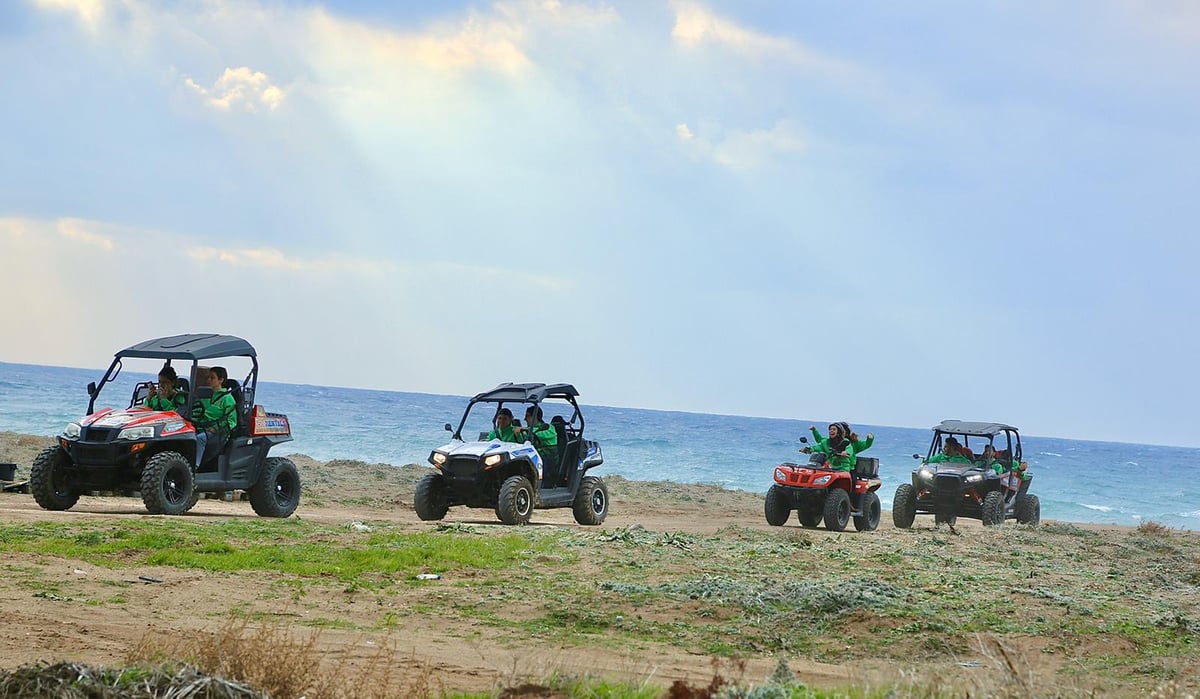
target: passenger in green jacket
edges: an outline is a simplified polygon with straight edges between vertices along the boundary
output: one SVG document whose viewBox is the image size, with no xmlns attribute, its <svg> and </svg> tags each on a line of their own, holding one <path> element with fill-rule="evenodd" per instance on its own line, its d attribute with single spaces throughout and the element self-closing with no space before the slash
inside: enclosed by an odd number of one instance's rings
<svg viewBox="0 0 1200 699">
<path fill-rule="evenodd" d="M 544 422 L 542 409 L 535 405 L 529 407 L 526 411 L 525 416 L 526 428 L 516 427 L 515 431 L 518 436 L 531 442 L 541 457 L 544 465 L 556 466 L 558 457 L 557 432 L 554 427 Z"/>
<path fill-rule="evenodd" d="M 212 397 L 200 399 L 194 409 L 193 423 L 196 428 L 197 453 L 196 462 L 197 466 L 201 465 L 207 445 L 235 432 L 237 421 L 237 406 L 232 394 L 223 384 L 228 377 L 227 372 L 223 367 L 212 367 L 211 369 L 199 368 L 197 372 L 197 382 L 204 381 L 213 391 Z"/>
<path fill-rule="evenodd" d="M 872 433 L 868 433 L 865 440 L 860 439 L 857 433 L 856 433 L 847 426 L 847 430 L 849 433 L 849 438 L 857 455 L 869 448 L 873 445 L 874 437 Z"/>
<path fill-rule="evenodd" d="M 939 463 L 972 463 L 971 459 L 962 453 L 960 444 L 955 437 L 951 436 L 944 441 L 942 453 L 935 455 L 927 460 L 926 463 L 934 464 Z"/>
<path fill-rule="evenodd" d="M 831 423 L 829 427 L 829 437 L 822 437 L 815 427 L 810 428 L 816 440 L 816 445 L 800 450 L 804 453 L 821 453 L 826 455 L 826 467 L 841 471 L 853 471 L 856 461 L 854 447 L 849 438 L 849 430 L 845 423 Z"/>
<path fill-rule="evenodd" d="M 174 368 L 165 364 L 158 374 L 158 385 L 151 384 L 144 406 L 152 410 L 161 411 L 172 411 L 181 412 L 187 402 L 187 397 L 182 391 L 178 390 L 178 378 Z"/>
<path fill-rule="evenodd" d="M 511 410 L 507 408 L 501 408 L 498 412 L 495 419 L 495 428 L 485 436 L 484 441 L 498 440 L 504 442 L 518 443 L 524 441 L 522 438 L 517 435 L 512 424 L 513 418 Z"/>
</svg>

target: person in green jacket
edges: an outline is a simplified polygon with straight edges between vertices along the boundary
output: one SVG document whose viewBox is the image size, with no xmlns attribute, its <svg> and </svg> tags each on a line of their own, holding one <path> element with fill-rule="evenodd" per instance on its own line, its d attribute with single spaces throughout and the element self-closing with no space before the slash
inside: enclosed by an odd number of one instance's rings
<svg viewBox="0 0 1200 699">
<path fill-rule="evenodd" d="M 224 382 L 228 377 L 224 367 L 214 367 L 207 369 L 202 367 L 197 370 L 197 383 L 203 382 L 213 389 L 213 397 L 200 399 L 194 409 L 193 423 L 197 430 L 196 438 L 197 448 L 196 466 L 201 464 L 208 445 L 228 436 L 237 428 L 237 406 L 231 392 L 223 386 Z"/>
<path fill-rule="evenodd" d="M 514 428 L 517 435 L 531 442 L 541 457 L 544 466 L 557 466 L 558 451 L 557 440 L 557 432 L 554 427 L 544 422 L 542 409 L 538 406 L 532 404 L 526 411 L 525 416 L 526 428 Z"/>
<path fill-rule="evenodd" d="M 942 452 L 928 459 L 926 463 L 936 464 L 937 463 L 972 463 L 971 459 L 962 453 L 961 446 L 955 437 L 949 436 L 944 440 Z"/>
<path fill-rule="evenodd" d="M 178 389 L 178 378 L 174 368 L 165 364 L 158 374 L 158 385 L 151 384 L 144 406 L 154 411 L 172 411 L 181 412 L 187 402 L 187 396 Z"/>
<path fill-rule="evenodd" d="M 829 437 L 822 437 L 815 427 L 810 427 L 816 441 L 815 446 L 802 448 L 802 453 L 821 453 L 826 455 L 826 466 L 834 470 L 845 471 L 853 471 L 856 461 L 854 447 L 849 438 L 849 430 L 845 423 L 831 423 L 829 427 Z"/>
<path fill-rule="evenodd" d="M 495 419 L 495 428 L 486 435 L 484 441 L 498 440 L 503 442 L 518 443 L 525 440 L 518 436 L 515 429 L 512 424 L 513 418 L 511 410 L 507 408 L 501 408 L 497 413 Z"/>
</svg>

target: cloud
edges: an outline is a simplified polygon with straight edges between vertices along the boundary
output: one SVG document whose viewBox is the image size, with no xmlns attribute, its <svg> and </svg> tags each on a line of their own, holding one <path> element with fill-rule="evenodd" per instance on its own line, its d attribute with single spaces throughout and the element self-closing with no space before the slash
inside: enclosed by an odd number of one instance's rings
<svg viewBox="0 0 1200 699">
<path fill-rule="evenodd" d="M 676 134 L 684 149 L 694 157 L 709 160 L 728 169 L 740 171 L 750 171 L 766 165 L 779 157 L 802 152 L 807 146 L 799 128 L 790 121 L 779 121 L 771 129 L 741 130 L 729 130 L 724 132 L 714 141 L 696 136 L 686 123 L 678 124 L 675 128 Z"/>
<path fill-rule="evenodd" d="M 389 262 L 335 255 L 307 259 L 288 256 L 280 250 L 268 248 L 224 249 L 208 247 L 191 247 L 187 253 L 189 258 L 200 263 L 215 262 L 235 267 L 255 268 L 312 274 L 382 275 L 395 270 L 395 265 Z"/>
<path fill-rule="evenodd" d="M 185 84 L 205 99 L 208 105 L 224 111 L 229 111 L 237 107 L 252 113 L 263 107 L 271 111 L 279 107 L 285 96 L 284 90 L 270 83 L 268 76 L 264 73 L 243 66 L 236 68 L 227 68 L 210 89 L 205 88 L 189 78 L 185 78 Z"/>
<path fill-rule="evenodd" d="M 58 233 L 65 238 L 111 252 L 115 246 L 112 238 L 95 232 L 91 229 L 90 223 L 79 219 L 61 219 L 56 224 Z"/>
<path fill-rule="evenodd" d="M 106 5 L 105 0 L 34 0 L 35 5 L 40 8 L 53 11 L 65 12 L 73 15 L 92 33 L 98 32 L 106 13 Z"/>
<path fill-rule="evenodd" d="M 419 32 L 401 32 L 337 18 L 322 10 L 313 10 L 306 23 L 310 39 L 316 50 L 317 60 L 350 67 L 357 64 L 382 69 L 392 66 L 420 65 L 429 68 L 447 71 L 478 69 L 516 76 L 532 64 L 521 47 L 526 32 L 514 14 L 489 16 L 473 11 L 461 21 L 440 23 Z"/>
<path fill-rule="evenodd" d="M 848 77 L 859 72 L 852 64 L 814 50 L 795 40 L 768 35 L 744 28 L 732 21 L 717 15 L 697 4 L 683 0 L 675 0 L 672 4 L 676 14 L 676 21 L 671 34 L 674 41 L 685 48 L 695 49 L 708 45 L 722 46 L 751 58 L 775 58 L 784 60 L 803 68 L 836 77 Z"/>
</svg>

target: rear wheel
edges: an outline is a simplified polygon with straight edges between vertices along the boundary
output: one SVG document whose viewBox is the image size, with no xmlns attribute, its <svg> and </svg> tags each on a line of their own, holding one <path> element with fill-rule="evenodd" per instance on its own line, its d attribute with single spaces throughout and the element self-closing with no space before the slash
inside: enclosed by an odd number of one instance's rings
<svg viewBox="0 0 1200 699">
<path fill-rule="evenodd" d="M 588 476 L 583 478 L 573 504 L 573 511 L 576 522 L 583 525 L 598 525 L 602 523 L 607 515 L 609 504 L 607 489 L 601 478 L 593 476 Z"/>
<path fill-rule="evenodd" d="M 824 508 L 824 521 L 826 529 L 833 531 L 843 531 L 849 522 L 851 514 L 851 505 L 848 493 L 840 489 L 832 489 L 826 496 Z"/>
<path fill-rule="evenodd" d="M 420 480 L 416 487 L 414 498 L 414 508 L 419 518 L 424 521 L 433 521 L 443 519 L 447 513 L 449 505 L 446 496 L 446 488 L 443 476 L 439 473 L 429 473 Z"/>
<path fill-rule="evenodd" d="M 894 497 L 892 513 L 894 526 L 898 528 L 907 529 L 912 526 L 916 515 L 916 492 L 911 484 L 901 484 L 897 489 Z"/>
<path fill-rule="evenodd" d="M 1038 496 L 1025 493 L 1017 496 L 1015 504 L 1015 515 L 1018 523 L 1036 525 L 1040 523 L 1040 501 Z"/>
<path fill-rule="evenodd" d="M 772 526 L 780 526 L 785 524 L 790 514 L 791 509 L 788 504 L 786 496 L 779 487 L 773 485 L 768 491 L 765 497 L 764 506 L 764 512 L 767 523 Z"/>
<path fill-rule="evenodd" d="M 1003 524 L 1005 516 L 1005 505 L 1003 496 L 1000 491 L 990 491 L 984 498 L 981 505 L 981 519 L 984 526 L 999 526 Z"/>
<path fill-rule="evenodd" d="M 172 451 L 165 451 L 154 455 L 145 464 L 140 482 L 140 490 L 145 507 L 152 514 L 180 515 L 194 505 L 194 475 L 191 461 L 178 452 Z"/>
<path fill-rule="evenodd" d="M 530 521 L 533 509 L 533 495 L 531 483 L 526 477 L 519 475 L 509 477 L 503 482 L 499 494 L 497 510 L 501 522 L 511 525 L 520 524 L 526 524 Z"/>
<path fill-rule="evenodd" d="M 44 449 L 38 454 L 31 467 L 30 488 L 36 502 L 42 509 L 61 511 L 71 509 L 77 502 L 81 494 L 70 485 L 67 472 L 71 462 L 67 453 L 61 447 L 55 446 Z"/>
<path fill-rule="evenodd" d="M 264 462 L 259 478 L 251 487 L 248 493 L 251 505 L 256 514 L 263 517 L 284 518 L 288 517 L 297 509 L 301 495 L 301 481 L 295 465 L 288 459 L 281 457 L 269 457 Z"/>
<path fill-rule="evenodd" d="M 823 499 L 819 497 L 804 497 L 799 503 L 796 509 L 798 520 L 803 527 L 810 528 L 815 528 L 820 525 L 823 515 Z"/>
<path fill-rule="evenodd" d="M 878 528 L 881 517 L 881 505 L 878 497 L 876 493 L 872 491 L 862 495 L 863 503 L 861 514 L 853 517 L 854 525 L 857 531 L 872 531 Z"/>
</svg>

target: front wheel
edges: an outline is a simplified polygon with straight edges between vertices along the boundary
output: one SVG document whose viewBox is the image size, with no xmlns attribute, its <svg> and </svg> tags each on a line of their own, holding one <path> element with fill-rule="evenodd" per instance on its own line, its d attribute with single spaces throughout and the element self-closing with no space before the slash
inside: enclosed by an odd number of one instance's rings
<svg viewBox="0 0 1200 699">
<path fill-rule="evenodd" d="M 533 493 L 531 483 L 526 477 L 519 475 L 509 477 L 504 481 L 500 489 L 497 507 L 497 513 L 502 523 L 510 525 L 526 524 L 530 521 L 533 509 Z"/>
<path fill-rule="evenodd" d="M 840 488 L 836 488 L 829 491 L 826 497 L 824 508 L 824 521 L 826 529 L 833 531 L 844 531 L 850 519 L 852 509 L 848 493 Z"/>
<path fill-rule="evenodd" d="M 166 451 L 154 455 L 145 463 L 140 483 L 140 488 L 145 507 L 152 514 L 181 515 L 196 503 L 192 498 L 194 491 L 194 475 L 191 461 L 178 452 Z"/>
<path fill-rule="evenodd" d="M 1005 517 L 1005 505 L 1003 495 L 1000 491 L 990 491 L 984 498 L 981 505 L 981 519 L 984 526 L 999 526 L 1003 524 Z"/>
<path fill-rule="evenodd" d="M 764 512 L 767 523 L 772 526 L 781 526 L 786 523 L 791 511 L 785 495 L 779 487 L 773 485 L 768 491 L 765 497 L 764 506 Z"/>
<path fill-rule="evenodd" d="M 878 528 L 881 517 L 881 505 L 878 497 L 876 493 L 872 491 L 862 495 L 863 504 L 861 514 L 853 517 L 854 525 L 857 531 L 872 531 Z"/>
<path fill-rule="evenodd" d="M 894 497 L 892 513 L 894 526 L 903 529 L 911 528 L 914 522 L 916 514 L 916 494 L 912 484 L 901 484 L 897 489 Z"/>
<path fill-rule="evenodd" d="M 263 517 L 284 518 L 288 517 L 297 509 L 301 495 L 301 481 L 295 465 L 288 459 L 281 457 L 270 457 L 265 460 L 258 479 L 251 487 L 248 494 L 251 505 L 256 514 Z"/>
<path fill-rule="evenodd" d="M 414 508 L 419 518 L 424 521 L 434 521 L 443 519 L 448 511 L 448 504 L 446 496 L 446 488 L 443 476 L 439 473 L 429 473 L 420 480 L 416 487 L 414 498 Z"/>
<path fill-rule="evenodd" d="M 78 502 L 80 493 L 71 487 L 67 473 L 71 463 L 68 455 L 59 445 L 45 449 L 38 454 L 31 466 L 30 489 L 38 505 L 44 509 L 59 511 L 68 510 Z"/>
<path fill-rule="evenodd" d="M 580 525 L 598 525 L 602 523 L 607 515 L 609 504 L 607 488 L 599 477 L 588 476 L 583 478 L 573 504 L 573 511 L 575 519 Z"/>
<path fill-rule="evenodd" d="M 1027 494 L 1019 494 L 1015 503 L 1015 515 L 1018 523 L 1023 524 L 1038 525 L 1040 522 L 1040 501 L 1037 495 Z"/>
</svg>

